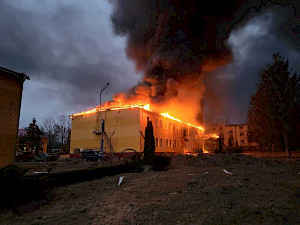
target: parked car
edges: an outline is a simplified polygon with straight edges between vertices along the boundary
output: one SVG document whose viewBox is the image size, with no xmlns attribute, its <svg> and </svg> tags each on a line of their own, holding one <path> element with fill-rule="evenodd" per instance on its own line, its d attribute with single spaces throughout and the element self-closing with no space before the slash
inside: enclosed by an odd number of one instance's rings
<svg viewBox="0 0 300 225">
<path fill-rule="evenodd" d="M 48 153 L 50 157 L 49 160 L 50 161 L 56 161 L 59 157 L 60 156 L 55 153 Z"/>
<path fill-rule="evenodd" d="M 83 161 L 100 161 L 102 157 L 100 156 L 102 156 L 100 152 L 100 151 L 95 150 L 91 149 L 87 149 L 82 152 L 80 157 L 81 157 Z"/>
<path fill-rule="evenodd" d="M 36 162 L 45 162 L 50 160 L 51 156 L 49 154 L 45 153 L 40 153 L 42 154 L 39 154 L 34 158 Z"/>
<path fill-rule="evenodd" d="M 16 162 L 28 162 L 33 160 L 34 158 L 34 153 L 32 152 L 17 152 L 15 159 Z"/>
</svg>

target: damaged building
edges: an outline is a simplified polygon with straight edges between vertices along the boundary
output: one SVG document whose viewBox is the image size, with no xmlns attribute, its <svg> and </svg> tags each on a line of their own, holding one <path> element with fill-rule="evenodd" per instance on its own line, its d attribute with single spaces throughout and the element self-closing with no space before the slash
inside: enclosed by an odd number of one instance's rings
<svg viewBox="0 0 300 225">
<path fill-rule="evenodd" d="M 145 129 L 149 120 L 152 122 L 156 147 L 155 152 L 160 153 L 180 154 L 189 153 L 194 153 L 201 152 L 203 148 L 203 137 L 204 129 L 201 127 L 186 123 L 174 118 L 167 114 L 155 112 L 142 106 L 132 106 L 134 107 L 112 108 L 106 109 L 101 111 L 101 117 L 105 123 L 104 144 L 105 152 L 121 153 L 125 149 L 133 149 L 139 152 L 143 152 L 144 148 L 144 141 Z M 71 116 L 72 120 L 71 139 L 70 154 L 77 150 L 90 149 L 100 149 L 101 132 L 94 132 L 99 130 L 99 123 L 97 126 L 97 121 L 99 121 L 99 112 L 96 110 L 93 111 L 75 114 Z"/>
</svg>

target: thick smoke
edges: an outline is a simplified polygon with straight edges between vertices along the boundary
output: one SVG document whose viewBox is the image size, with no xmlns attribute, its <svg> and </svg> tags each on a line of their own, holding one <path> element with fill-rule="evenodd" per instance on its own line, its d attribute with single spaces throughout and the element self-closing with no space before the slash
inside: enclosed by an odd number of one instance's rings
<svg viewBox="0 0 300 225">
<path fill-rule="evenodd" d="M 126 93 L 117 94 L 114 98 L 115 102 L 151 103 L 153 107 L 163 111 L 167 111 L 178 117 L 194 122 L 202 123 L 202 100 L 205 89 L 202 80 L 204 75 L 230 62 L 232 57 L 230 49 L 225 45 L 225 41 L 234 27 L 239 25 L 253 16 L 263 7 L 270 7 L 270 4 L 263 1 L 230 0 L 224 1 L 175 0 L 113 0 L 114 11 L 111 17 L 115 34 L 127 36 L 127 46 L 126 51 L 129 58 L 135 61 L 136 69 L 144 73 L 143 81 Z"/>
</svg>

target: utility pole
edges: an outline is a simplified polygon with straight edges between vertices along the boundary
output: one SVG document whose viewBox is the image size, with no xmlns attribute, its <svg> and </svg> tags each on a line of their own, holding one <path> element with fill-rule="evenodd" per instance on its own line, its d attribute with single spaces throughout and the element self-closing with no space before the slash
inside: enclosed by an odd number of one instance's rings
<svg viewBox="0 0 300 225">
<path fill-rule="evenodd" d="M 108 85 L 110 85 L 108 82 L 105 87 L 100 91 L 100 103 L 99 112 L 98 110 L 99 114 L 98 116 L 97 114 L 97 124 L 96 131 L 93 132 L 96 134 L 101 134 L 100 149 L 101 155 L 101 159 L 103 162 L 103 148 L 104 138 L 103 136 L 105 131 L 105 127 L 104 120 L 102 120 L 102 110 L 101 106 L 102 104 L 102 100 L 101 96 L 103 91 L 105 90 Z M 100 124 L 98 123 L 101 123 L 101 132 L 100 129 Z M 100 117 L 100 122 L 99 119 L 99 115 Z"/>
</svg>

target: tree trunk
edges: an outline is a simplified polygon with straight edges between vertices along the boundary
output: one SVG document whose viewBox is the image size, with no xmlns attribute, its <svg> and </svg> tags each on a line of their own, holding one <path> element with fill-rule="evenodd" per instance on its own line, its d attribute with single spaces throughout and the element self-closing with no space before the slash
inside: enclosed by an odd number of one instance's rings
<svg viewBox="0 0 300 225">
<path fill-rule="evenodd" d="M 285 131 L 283 135 L 284 135 L 285 150 L 288 157 L 291 157 L 291 154 L 288 147 L 288 138 L 286 133 Z"/>
</svg>

